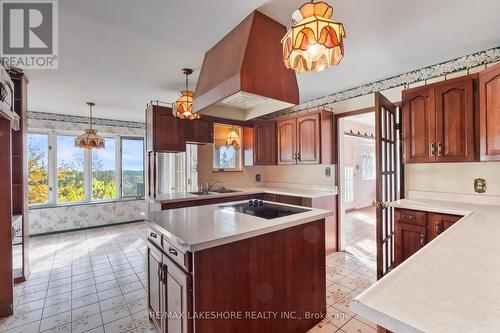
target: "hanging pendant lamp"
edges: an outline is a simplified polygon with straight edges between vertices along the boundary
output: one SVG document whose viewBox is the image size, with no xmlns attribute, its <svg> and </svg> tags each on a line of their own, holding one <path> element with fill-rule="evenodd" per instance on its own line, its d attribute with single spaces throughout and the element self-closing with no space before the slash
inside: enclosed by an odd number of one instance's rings
<svg viewBox="0 0 500 333">
<path fill-rule="evenodd" d="M 233 127 L 232 127 L 228 133 L 226 137 L 226 144 L 227 146 L 231 146 L 236 150 L 238 150 L 240 147 L 241 141 L 240 136 L 237 130 Z"/>
<path fill-rule="evenodd" d="M 292 18 L 293 25 L 281 41 L 283 45 L 283 59 L 286 67 L 294 70 L 298 72 L 304 72 L 311 71 L 318 72 L 323 70 L 328 67 L 337 65 L 343 57 L 344 53 L 344 45 L 345 31 L 342 23 L 331 20 L 333 13 L 333 8 L 323 1 L 316 3 L 312 2 L 306 3 L 293 13 Z"/>
<path fill-rule="evenodd" d="M 90 112 L 89 124 L 89 128 L 85 130 L 85 133 L 79 136 L 75 140 L 75 147 L 81 148 L 94 149 L 98 149 L 105 148 L 105 141 L 102 137 L 97 134 L 97 131 L 92 128 L 93 123 L 92 110 L 96 103 L 90 102 L 85 103 L 89 106 Z"/>
<path fill-rule="evenodd" d="M 180 92 L 181 96 L 174 104 L 175 112 L 176 116 L 181 119 L 188 119 L 192 120 L 200 118 L 200 115 L 193 112 L 193 102 L 194 92 L 188 89 L 188 76 L 193 73 L 192 69 L 186 68 L 182 70 L 186 77 L 186 89 Z"/>
</svg>

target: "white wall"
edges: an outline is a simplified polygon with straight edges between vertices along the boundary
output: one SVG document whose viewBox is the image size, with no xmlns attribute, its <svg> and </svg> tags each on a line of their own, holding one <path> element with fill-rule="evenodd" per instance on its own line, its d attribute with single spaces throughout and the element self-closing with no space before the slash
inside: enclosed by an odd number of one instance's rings
<svg viewBox="0 0 500 333">
<path fill-rule="evenodd" d="M 362 157 L 363 153 L 375 153 L 375 141 L 372 139 L 359 138 L 346 135 L 345 138 L 345 165 L 354 167 L 354 204 L 345 206 L 347 209 L 352 208 L 357 209 L 366 207 L 372 205 L 372 203 L 375 199 L 376 181 L 372 180 L 363 179 L 362 174 Z"/>
</svg>

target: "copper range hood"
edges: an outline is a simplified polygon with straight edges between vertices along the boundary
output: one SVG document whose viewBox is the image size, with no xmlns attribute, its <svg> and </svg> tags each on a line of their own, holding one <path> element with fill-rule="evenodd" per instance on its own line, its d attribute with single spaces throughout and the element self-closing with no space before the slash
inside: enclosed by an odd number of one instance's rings
<svg viewBox="0 0 500 333">
<path fill-rule="evenodd" d="M 194 102 L 194 111 L 202 114 L 238 120 L 248 120 L 297 105 L 300 101 L 295 71 L 286 69 L 282 59 L 282 50 L 280 41 L 286 32 L 286 27 L 258 11 L 254 11 L 206 53 L 196 87 Z"/>
</svg>

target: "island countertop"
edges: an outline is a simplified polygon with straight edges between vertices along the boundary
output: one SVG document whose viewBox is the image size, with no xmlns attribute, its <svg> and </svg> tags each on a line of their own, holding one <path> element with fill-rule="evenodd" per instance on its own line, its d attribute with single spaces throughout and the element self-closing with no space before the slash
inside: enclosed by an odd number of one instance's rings
<svg viewBox="0 0 500 333">
<path fill-rule="evenodd" d="M 401 200 L 393 203 L 393 207 L 449 214 L 463 215 L 463 218 L 364 292 L 355 298 L 351 304 L 351 310 L 393 332 L 437 332 L 441 333 L 474 332 L 497 332 L 500 328 L 500 286 L 498 275 L 500 271 L 500 244 L 497 239 L 500 234 L 500 205 L 419 199 Z"/>
<path fill-rule="evenodd" d="M 182 251 L 189 251 L 193 252 L 240 240 L 272 232 L 305 223 L 315 221 L 333 215 L 332 211 L 320 209 L 305 208 L 309 211 L 272 219 L 265 219 L 223 208 L 229 205 L 247 201 L 238 201 L 229 203 L 199 206 L 144 213 L 152 228 L 159 232 Z M 291 205 L 278 204 L 283 206 L 296 207 Z"/>
</svg>

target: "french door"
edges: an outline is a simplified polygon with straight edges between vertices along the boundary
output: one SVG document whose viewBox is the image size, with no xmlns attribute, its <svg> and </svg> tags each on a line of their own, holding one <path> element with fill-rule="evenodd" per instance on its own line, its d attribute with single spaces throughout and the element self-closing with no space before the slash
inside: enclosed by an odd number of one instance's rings
<svg viewBox="0 0 500 333">
<path fill-rule="evenodd" d="M 401 164 L 400 143 L 398 139 L 399 132 L 397 123 L 400 118 L 398 114 L 399 109 L 385 97 L 376 91 L 375 96 L 376 157 L 376 207 L 377 205 L 376 222 L 377 254 L 377 278 L 379 279 L 392 269 L 394 261 L 394 208 L 389 206 L 389 202 L 399 200 L 401 187 L 400 174 L 402 170 Z"/>
</svg>

